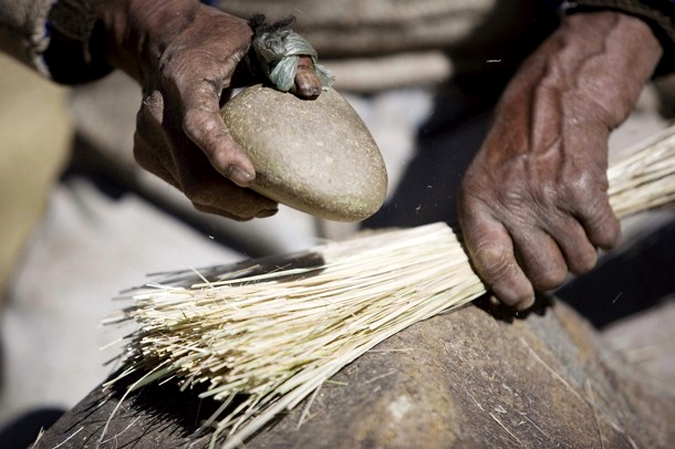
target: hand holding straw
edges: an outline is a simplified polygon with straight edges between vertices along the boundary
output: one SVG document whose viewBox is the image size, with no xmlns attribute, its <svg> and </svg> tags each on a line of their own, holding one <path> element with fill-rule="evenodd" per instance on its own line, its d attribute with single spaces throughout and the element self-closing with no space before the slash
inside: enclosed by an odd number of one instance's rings
<svg viewBox="0 0 675 449">
<path fill-rule="evenodd" d="M 197 275 L 192 271 L 175 273 L 158 283 L 130 292 L 135 304 L 124 311 L 123 319 L 134 319 L 140 328 L 128 338 L 123 373 L 110 384 L 133 373 L 144 375 L 129 390 L 155 381 L 168 379 L 179 383 L 185 391 L 199 384 L 207 386 L 201 397 L 211 397 L 223 404 L 201 427 L 216 426 L 212 444 L 227 432 L 223 448 L 235 447 L 272 420 L 277 414 L 295 406 L 346 365 L 382 341 L 413 324 L 464 305 L 485 293 L 487 289 L 473 270 L 455 231 L 442 222 L 410 229 L 380 232 L 317 247 L 305 253 L 288 257 L 289 265 L 270 264 L 270 260 L 250 261 L 230 266 L 208 268 Z M 666 204 L 675 198 L 675 130 L 674 126 L 646 144 L 624 153 L 612 164 L 608 172 L 610 202 L 617 216 L 622 217 Z"/>
</svg>

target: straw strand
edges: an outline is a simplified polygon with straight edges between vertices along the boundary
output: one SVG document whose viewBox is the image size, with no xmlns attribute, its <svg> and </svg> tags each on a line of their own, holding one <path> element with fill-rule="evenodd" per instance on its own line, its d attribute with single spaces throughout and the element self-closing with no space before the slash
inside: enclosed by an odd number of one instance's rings
<svg viewBox="0 0 675 449">
<path fill-rule="evenodd" d="M 307 260 L 312 262 L 300 267 L 279 260 L 276 270 L 268 270 L 269 260 L 253 261 L 226 267 L 211 267 L 196 274 L 191 270 L 171 274 L 159 284 L 154 284 L 129 292 L 135 303 L 125 310 L 121 319 L 134 319 L 140 328 L 129 337 L 124 357 L 125 373 L 151 373 L 151 377 L 136 386 L 163 379 L 179 382 L 184 390 L 205 383 L 206 391 L 201 395 L 223 402 L 219 412 L 206 421 L 205 426 L 215 425 L 214 439 L 227 433 L 223 448 L 234 448 L 284 410 L 292 409 L 343 367 L 382 341 L 413 324 L 464 305 L 485 293 L 486 287 L 473 271 L 456 231 L 441 222 L 416 228 L 375 233 L 345 242 L 323 245 L 303 254 L 287 256 L 288 261 Z M 623 154 L 608 171 L 610 201 L 615 212 L 621 217 L 665 204 L 675 199 L 675 126 L 648 143 Z"/>
</svg>

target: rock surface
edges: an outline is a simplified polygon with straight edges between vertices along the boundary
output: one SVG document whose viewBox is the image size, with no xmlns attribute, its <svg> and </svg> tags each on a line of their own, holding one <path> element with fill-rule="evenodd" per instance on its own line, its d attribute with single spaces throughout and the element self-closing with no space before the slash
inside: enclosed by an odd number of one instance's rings
<svg viewBox="0 0 675 449">
<path fill-rule="evenodd" d="M 247 152 L 256 170 L 256 178 L 251 188 L 272 199 L 307 213 L 334 221 L 360 221 L 375 213 L 384 202 L 387 185 L 386 169 L 377 145 L 358 115 L 342 96 L 332 89 L 325 90 L 316 100 L 303 100 L 290 93 L 284 93 L 262 85 L 256 85 L 245 89 L 224 105 L 222 116 L 233 137 Z"/>
<path fill-rule="evenodd" d="M 618 354 L 608 350 L 603 340 L 565 303 L 541 301 L 526 319 L 518 318 L 480 298 L 473 305 L 421 322 L 392 337 L 346 367 L 311 398 L 245 443 L 247 448 L 563 448 L 672 448 L 675 442 L 675 397 L 663 386 L 625 362 Z M 215 407 L 166 385 L 146 389 L 125 401 L 111 421 L 103 444 L 99 444 L 101 432 L 118 400 L 103 401 L 104 394 L 97 389 L 44 435 L 34 449 L 52 448 L 70 438 L 61 448 L 166 447 L 207 448 L 210 437 L 188 438 L 196 423 Z"/>
</svg>

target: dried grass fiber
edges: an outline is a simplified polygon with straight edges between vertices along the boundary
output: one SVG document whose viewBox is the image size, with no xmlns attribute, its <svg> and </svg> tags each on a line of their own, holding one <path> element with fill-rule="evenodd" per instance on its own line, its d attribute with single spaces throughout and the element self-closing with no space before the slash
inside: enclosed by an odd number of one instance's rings
<svg viewBox="0 0 675 449">
<path fill-rule="evenodd" d="M 260 429 L 279 413 L 294 407 L 346 365 L 385 339 L 415 323 L 466 304 L 484 293 L 486 288 L 473 271 L 456 232 L 444 223 L 439 223 L 410 229 L 389 231 L 362 236 L 349 241 L 318 246 L 302 254 L 244 262 L 234 265 L 167 274 L 162 280 L 130 292 L 133 304 L 112 322 L 130 319 L 137 322 L 139 329 L 129 337 L 123 359 L 125 370 L 120 377 L 135 373 L 144 375 L 131 389 L 156 381 L 175 382 L 187 390 L 198 384 L 207 387 L 202 395 L 223 402 L 219 411 L 203 424 L 204 428 L 215 427 L 213 442 L 224 440 L 223 448 L 233 448 Z M 608 172 L 610 201 L 618 216 L 622 217 L 669 203 L 675 198 L 675 126 L 645 144 L 625 152 L 612 164 Z"/>
</svg>

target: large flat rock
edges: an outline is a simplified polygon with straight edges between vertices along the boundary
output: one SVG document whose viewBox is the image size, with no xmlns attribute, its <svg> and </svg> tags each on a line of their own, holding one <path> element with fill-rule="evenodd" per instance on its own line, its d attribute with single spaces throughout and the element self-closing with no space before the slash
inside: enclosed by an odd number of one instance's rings
<svg viewBox="0 0 675 449">
<path fill-rule="evenodd" d="M 417 324 L 387 340 L 352 363 L 322 387 L 314 397 L 287 414 L 245 443 L 248 448 L 573 448 L 585 447 L 630 448 L 636 447 L 671 448 L 675 440 L 675 399 L 664 387 L 614 354 L 584 320 L 563 303 L 541 300 L 531 315 L 520 318 L 481 299 L 477 303 Z M 197 439 L 188 437 L 199 419 L 207 416 L 214 406 L 166 385 L 147 389 L 127 399 L 117 411 L 100 445 L 98 439 L 120 396 L 107 399 L 101 390 L 96 390 L 45 434 L 35 449 L 51 448 L 71 438 L 59 448 L 132 447 L 139 449 L 164 447 L 207 447 L 209 435 Z"/>
</svg>

